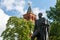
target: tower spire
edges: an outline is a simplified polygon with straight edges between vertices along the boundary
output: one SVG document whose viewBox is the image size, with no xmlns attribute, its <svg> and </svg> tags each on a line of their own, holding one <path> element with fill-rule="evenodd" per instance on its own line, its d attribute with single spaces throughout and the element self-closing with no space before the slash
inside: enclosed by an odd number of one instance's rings
<svg viewBox="0 0 60 40">
<path fill-rule="evenodd" d="M 29 5 L 27 12 L 28 13 L 32 13 L 31 4 L 30 0 L 29 2 L 28 0 L 28 7 Z"/>
<path fill-rule="evenodd" d="M 33 13 L 31 7 L 31 3 L 32 2 L 28 1 L 28 8 L 27 13 L 23 15 L 24 19 L 32 21 L 34 23 L 36 19 L 36 15 L 34 14 Z"/>
</svg>

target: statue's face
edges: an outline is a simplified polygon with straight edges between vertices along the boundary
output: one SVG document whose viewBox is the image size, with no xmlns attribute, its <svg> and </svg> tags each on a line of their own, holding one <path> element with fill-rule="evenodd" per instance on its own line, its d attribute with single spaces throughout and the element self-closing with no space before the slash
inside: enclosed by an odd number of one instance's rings
<svg viewBox="0 0 60 40">
<path fill-rule="evenodd" d="M 38 15 L 40 19 L 42 17 L 42 13 L 40 13 Z"/>
</svg>

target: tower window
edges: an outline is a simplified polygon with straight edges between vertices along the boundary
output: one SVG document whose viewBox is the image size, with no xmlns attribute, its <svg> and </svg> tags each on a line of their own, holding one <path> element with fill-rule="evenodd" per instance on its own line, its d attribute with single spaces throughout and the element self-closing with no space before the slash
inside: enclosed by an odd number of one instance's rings
<svg viewBox="0 0 60 40">
<path fill-rule="evenodd" d="M 36 19 L 37 18 L 34 18 L 34 22 Z"/>
<path fill-rule="evenodd" d="M 30 18 L 28 15 L 27 19 L 29 20 Z"/>
<path fill-rule="evenodd" d="M 33 16 L 32 15 L 32 20 L 34 20 Z"/>
</svg>

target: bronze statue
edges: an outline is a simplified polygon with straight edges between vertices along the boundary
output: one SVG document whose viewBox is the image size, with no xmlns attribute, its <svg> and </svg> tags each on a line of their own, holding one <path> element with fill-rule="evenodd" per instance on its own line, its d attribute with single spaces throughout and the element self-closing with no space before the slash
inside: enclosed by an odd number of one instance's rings
<svg viewBox="0 0 60 40">
<path fill-rule="evenodd" d="M 46 19 L 42 17 L 42 13 L 39 13 L 38 15 L 39 19 L 35 21 L 35 25 L 33 34 L 31 38 L 31 40 L 32 40 L 36 39 L 34 38 L 37 37 L 37 40 L 49 40 L 47 38 L 48 34 L 47 36 L 49 29 L 49 24 L 47 19 L 46 21 Z"/>
</svg>

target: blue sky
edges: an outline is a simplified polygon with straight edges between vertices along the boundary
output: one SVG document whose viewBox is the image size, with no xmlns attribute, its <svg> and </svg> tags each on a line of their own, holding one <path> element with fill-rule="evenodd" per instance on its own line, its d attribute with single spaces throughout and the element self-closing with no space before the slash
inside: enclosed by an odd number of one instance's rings
<svg viewBox="0 0 60 40">
<path fill-rule="evenodd" d="M 9 1 L 5 0 L 0 0 L 0 7 L 5 13 L 6 14 L 10 16 L 16 16 L 20 17 L 22 15 L 25 13 L 28 7 L 28 0 L 13 0 L 14 1 L 10 0 Z M 46 10 L 44 11 L 49 10 L 50 6 L 54 6 L 56 2 L 56 0 L 29 0 L 31 3 L 32 10 L 34 10 L 36 8 L 39 10 Z M 21 12 L 19 9 L 20 6 Z M 16 8 L 17 5 L 17 10 Z M 20 2 L 22 1 L 22 3 Z M 9 2 L 9 3 L 8 4 L 8 2 Z M 19 16 L 19 15 L 20 15 L 20 16 Z"/>
<path fill-rule="evenodd" d="M 32 3 L 32 7 L 39 7 L 39 9 L 49 9 L 50 6 L 54 6 L 56 2 L 56 0 L 30 0 Z M 27 1 L 28 0 L 26 0 L 26 1 Z"/>
<path fill-rule="evenodd" d="M 22 17 L 27 11 L 28 7 L 28 0 L 0 0 L 0 36 L 1 34 L 6 28 L 6 24 L 8 19 L 12 16 Z M 38 15 L 39 12 L 42 12 L 44 17 L 46 17 L 46 13 L 45 13 L 47 9 L 48 11 L 50 7 L 54 7 L 55 3 L 56 5 L 56 0 L 29 0 L 29 1 L 31 4 L 32 10 L 35 15 Z M 0 37 L 0 40 L 2 40 L 2 37 Z"/>
</svg>

